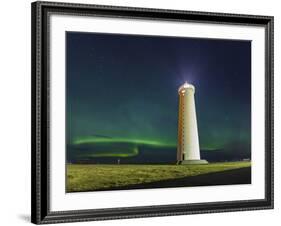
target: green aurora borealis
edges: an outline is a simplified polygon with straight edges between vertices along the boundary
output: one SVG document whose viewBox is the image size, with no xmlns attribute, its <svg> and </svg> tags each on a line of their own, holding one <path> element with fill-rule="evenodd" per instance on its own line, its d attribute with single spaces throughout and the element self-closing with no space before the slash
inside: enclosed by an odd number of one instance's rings
<svg viewBox="0 0 281 226">
<path fill-rule="evenodd" d="M 199 135 L 200 149 L 204 151 L 230 153 L 238 158 L 250 157 L 251 137 L 251 41 L 243 41 L 163 37 L 66 32 L 67 44 L 67 103 L 66 107 L 67 129 L 67 153 L 69 161 L 88 160 L 103 157 L 105 162 L 108 157 L 132 158 L 137 156 L 141 160 L 152 157 L 151 161 L 155 161 L 163 155 L 167 161 L 172 161 L 175 157 L 177 142 L 178 98 L 177 90 L 180 85 L 186 81 L 191 83 L 196 87 L 195 98 Z"/>
</svg>

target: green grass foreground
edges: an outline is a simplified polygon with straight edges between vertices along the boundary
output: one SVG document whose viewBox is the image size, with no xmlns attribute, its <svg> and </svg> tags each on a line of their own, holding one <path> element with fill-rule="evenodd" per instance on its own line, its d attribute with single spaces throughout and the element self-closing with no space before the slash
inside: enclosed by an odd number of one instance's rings
<svg viewBox="0 0 281 226">
<path fill-rule="evenodd" d="M 212 163 L 204 165 L 176 165 L 171 164 L 161 165 L 144 165 L 122 164 L 118 165 L 110 164 L 67 164 L 67 192 L 79 192 L 84 191 L 105 190 L 122 186 L 147 183 L 157 181 L 180 178 L 191 176 L 195 176 L 203 174 L 247 167 L 251 166 L 251 162 L 247 161 L 243 161 L 239 162 Z"/>
</svg>

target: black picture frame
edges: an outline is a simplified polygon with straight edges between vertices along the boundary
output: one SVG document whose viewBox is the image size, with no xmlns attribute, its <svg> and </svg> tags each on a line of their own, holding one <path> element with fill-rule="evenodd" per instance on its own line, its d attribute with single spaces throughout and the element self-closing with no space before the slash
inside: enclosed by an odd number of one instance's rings
<svg viewBox="0 0 281 226">
<path fill-rule="evenodd" d="M 273 33 L 273 28 L 274 18 L 270 16 L 246 15 L 218 13 L 170 10 L 162 9 L 134 8 L 110 6 L 65 3 L 47 2 L 34 2 L 31 7 L 32 11 L 32 169 L 32 195 L 31 221 L 36 224 L 100 220 L 145 217 L 221 212 L 250 210 L 269 209 L 273 208 Z M 48 23 L 48 15 L 51 13 L 96 16 L 104 16 L 130 18 L 138 18 L 156 20 L 169 20 L 185 22 L 229 24 L 233 25 L 256 26 L 262 26 L 266 29 L 265 47 L 265 128 L 265 199 L 191 204 L 180 204 L 138 207 L 115 208 L 105 209 L 72 210 L 68 211 L 54 212 L 50 211 L 50 185 L 49 166 L 50 162 L 49 155 L 50 140 L 49 137 L 50 123 L 49 119 L 50 101 L 49 95 L 50 85 L 49 68 Z"/>
</svg>

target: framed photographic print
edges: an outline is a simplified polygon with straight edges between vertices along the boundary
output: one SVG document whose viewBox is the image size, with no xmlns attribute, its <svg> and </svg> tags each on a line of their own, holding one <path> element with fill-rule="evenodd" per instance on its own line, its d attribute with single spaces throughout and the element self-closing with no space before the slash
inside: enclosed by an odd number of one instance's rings
<svg viewBox="0 0 281 226">
<path fill-rule="evenodd" d="M 263 16 L 124 7 L 48 2 L 33 2 L 32 8 L 32 222 L 37 224 L 190 214 L 263 209 L 273 208 L 273 16 Z"/>
</svg>

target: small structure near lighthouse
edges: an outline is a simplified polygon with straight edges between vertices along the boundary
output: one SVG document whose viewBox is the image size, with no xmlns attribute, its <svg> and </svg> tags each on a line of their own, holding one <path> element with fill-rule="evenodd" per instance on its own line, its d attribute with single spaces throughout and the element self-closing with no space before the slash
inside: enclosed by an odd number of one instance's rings
<svg viewBox="0 0 281 226">
<path fill-rule="evenodd" d="M 200 155 L 199 139 L 198 134 L 197 122 L 195 104 L 194 96 L 195 92 L 195 87 L 191 84 L 186 82 L 178 89 L 179 101 L 179 107 L 178 130 L 178 138 L 177 161 L 178 164 L 204 164 L 209 163 L 205 160 L 201 160 Z"/>
</svg>

